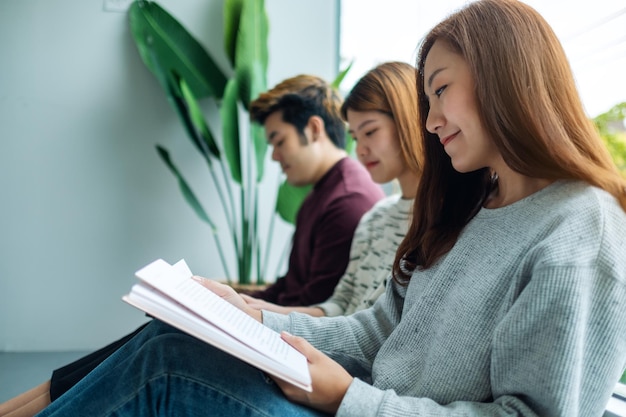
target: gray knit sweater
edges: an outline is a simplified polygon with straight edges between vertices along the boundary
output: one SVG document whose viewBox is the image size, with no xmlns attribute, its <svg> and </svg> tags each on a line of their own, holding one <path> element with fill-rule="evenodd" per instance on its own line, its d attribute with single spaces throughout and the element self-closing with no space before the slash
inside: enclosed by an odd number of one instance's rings
<svg viewBox="0 0 626 417">
<path fill-rule="evenodd" d="M 353 358 L 371 370 L 372 386 L 357 377 L 349 388 L 338 411 L 337 416 L 541 416 L 584 417 L 601 416 L 613 389 L 626 363 L 626 215 L 614 198 L 602 191 L 579 182 L 560 181 L 510 206 L 497 209 L 482 209 L 466 227 L 452 250 L 430 269 L 414 272 L 408 288 L 392 284 L 374 306 L 350 316 L 315 318 L 295 313 L 286 316 L 263 311 L 264 323 L 277 330 L 282 329 L 304 337 L 319 349 Z"/>
</svg>

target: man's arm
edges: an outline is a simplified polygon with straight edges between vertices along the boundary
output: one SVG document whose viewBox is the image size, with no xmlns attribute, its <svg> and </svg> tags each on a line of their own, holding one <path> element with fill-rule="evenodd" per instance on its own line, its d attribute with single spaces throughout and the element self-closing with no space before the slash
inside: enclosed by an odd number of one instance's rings
<svg viewBox="0 0 626 417">
<path fill-rule="evenodd" d="M 282 277 L 277 279 L 275 283 L 263 290 L 253 292 L 246 294 L 252 297 L 264 300 L 268 302 L 273 303 L 277 302 L 280 294 L 284 291 L 285 285 L 285 279 L 286 278 Z"/>
</svg>

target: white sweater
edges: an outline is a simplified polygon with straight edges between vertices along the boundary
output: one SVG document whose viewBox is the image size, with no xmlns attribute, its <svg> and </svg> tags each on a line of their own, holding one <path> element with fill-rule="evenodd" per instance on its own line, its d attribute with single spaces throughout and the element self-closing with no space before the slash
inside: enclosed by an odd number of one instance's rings
<svg viewBox="0 0 626 417">
<path fill-rule="evenodd" d="M 348 316 L 315 318 L 295 313 L 285 316 L 263 311 L 264 323 L 275 329 L 285 329 L 308 340 L 320 350 L 341 353 L 371 369 L 372 386 L 355 377 L 340 406 L 337 416 L 515 416 L 586 417 L 601 416 L 613 389 L 626 364 L 626 214 L 611 195 L 579 182 L 560 181 L 514 204 L 498 209 L 482 209 L 464 229 L 452 250 L 430 269 L 415 272 L 407 288 L 392 283 L 373 307 Z"/>
<path fill-rule="evenodd" d="M 335 288 L 332 296 L 326 302 L 316 305 L 324 311 L 326 316 L 348 315 L 371 306 L 384 291 L 386 281 L 390 274 L 390 270 L 394 260 L 396 251 L 407 231 L 413 206 L 413 199 L 403 199 L 398 195 L 392 195 L 380 201 L 362 217 L 360 222 L 355 231 L 350 252 L 350 260 L 346 271 Z"/>
</svg>

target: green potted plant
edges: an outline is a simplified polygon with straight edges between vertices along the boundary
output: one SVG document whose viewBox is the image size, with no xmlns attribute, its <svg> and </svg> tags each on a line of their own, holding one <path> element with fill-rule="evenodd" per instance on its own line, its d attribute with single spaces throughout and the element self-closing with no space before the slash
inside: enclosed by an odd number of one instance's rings
<svg viewBox="0 0 626 417">
<path fill-rule="evenodd" d="M 615 105 L 607 111 L 595 117 L 593 120 L 601 135 L 605 141 L 614 161 L 622 173 L 626 174 L 626 133 L 624 130 L 624 121 L 626 118 L 626 102 Z M 611 127 L 617 125 L 621 125 L 621 131 Z"/>
<path fill-rule="evenodd" d="M 275 216 L 271 218 L 267 234 L 262 240 L 259 234 L 259 222 L 265 220 L 258 217 L 261 195 L 257 192 L 264 177 L 264 168 L 267 144 L 262 127 L 251 123 L 247 111 L 250 101 L 267 89 L 268 48 L 267 44 L 269 25 L 264 0 L 224 0 L 224 46 L 231 68 L 226 72 L 221 70 L 212 57 L 192 35 L 172 16 L 155 2 L 138 0 L 131 5 L 129 12 L 131 32 L 142 60 L 159 82 L 180 119 L 187 135 L 205 161 L 223 211 L 231 240 L 227 248 L 234 250 L 237 259 L 235 271 L 231 271 L 224 255 L 225 247 L 219 239 L 218 227 L 209 211 L 205 209 L 167 149 L 157 144 L 158 155 L 176 178 L 184 198 L 199 218 L 209 225 L 228 282 L 234 281 L 240 285 L 265 283 Z M 297 212 L 310 187 L 292 187 L 283 181 L 277 193 L 276 213 L 287 222 L 294 223 Z M 213 127 L 208 124 L 199 103 L 202 100 L 212 100 L 216 105 L 219 123 Z M 351 66 L 347 67 L 334 82 L 337 87 Z"/>
</svg>

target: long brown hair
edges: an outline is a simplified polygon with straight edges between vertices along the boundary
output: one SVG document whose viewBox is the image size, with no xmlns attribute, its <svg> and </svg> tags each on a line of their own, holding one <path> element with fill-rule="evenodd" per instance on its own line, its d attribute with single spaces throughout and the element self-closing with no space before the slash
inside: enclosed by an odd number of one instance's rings
<svg viewBox="0 0 626 417">
<path fill-rule="evenodd" d="M 463 228 L 479 210 L 493 185 L 490 173 L 487 168 L 467 174 L 456 173 L 435 134 L 428 133 L 425 127 L 429 106 L 425 98 L 423 73 L 425 60 L 435 41 L 441 41 L 465 59 L 475 82 L 476 99 L 482 123 L 509 167 L 525 176 L 551 180 L 566 179 L 581 180 L 612 193 L 626 212 L 626 182 L 616 168 L 600 136 L 583 109 L 568 61 L 561 45 L 548 23 L 530 6 L 515 0 L 482 0 L 471 3 L 450 16 L 433 28 L 423 40 L 417 62 L 419 73 L 417 87 L 420 97 L 418 106 L 424 141 L 425 162 L 414 209 L 412 224 L 396 255 L 393 268 L 394 280 L 406 284 L 415 268 L 427 269 L 452 248 Z"/>
<path fill-rule="evenodd" d="M 381 112 L 391 117 L 394 121 L 404 162 L 409 169 L 417 175 L 421 174 L 423 156 L 421 134 L 417 108 L 417 92 L 416 88 L 417 70 L 411 64 L 400 62 L 386 62 L 368 71 L 354 86 L 347 96 L 341 108 L 341 116 L 346 122 L 348 109 L 359 112 L 372 111 Z"/>
</svg>

